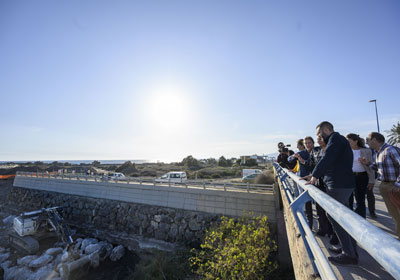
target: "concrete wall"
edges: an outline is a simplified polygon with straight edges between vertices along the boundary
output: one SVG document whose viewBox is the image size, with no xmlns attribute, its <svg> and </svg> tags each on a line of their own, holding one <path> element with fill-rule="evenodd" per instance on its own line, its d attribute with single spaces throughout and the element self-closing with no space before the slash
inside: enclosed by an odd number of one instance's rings
<svg viewBox="0 0 400 280">
<path fill-rule="evenodd" d="M 320 277 L 317 277 L 314 272 L 311 261 L 308 255 L 304 242 L 302 238 L 296 221 L 288 200 L 282 186 L 278 176 L 276 176 L 276 170 L 275 173 L 275 177 L 277 178 L 277 182 L 281 195 L 282 209 L 284 214 L 284 218 L 287 236 L 293 268 L 295 275 L 296 279 L 313 280 L 320 279 Z"/>
<path fill-rule="evenodd" d="M 15 187 L 82 196 L 92 198 L 97 198 L 164 207 L 231 216 L 239 216 L 246 212 L 252 212 L 254 216 L 267 215 L 272 223 L 276 221 L 275 198 L 273 192 L 269 193 L 249 193 L 245 191 L 230 191 L 188 188 L 175 186 L 170 187 L 139 184 L 114 183 L 72 180 L 48 178 L 37 178 L 33 177 L 17 176 L 14 182 Z"/>
</svg>

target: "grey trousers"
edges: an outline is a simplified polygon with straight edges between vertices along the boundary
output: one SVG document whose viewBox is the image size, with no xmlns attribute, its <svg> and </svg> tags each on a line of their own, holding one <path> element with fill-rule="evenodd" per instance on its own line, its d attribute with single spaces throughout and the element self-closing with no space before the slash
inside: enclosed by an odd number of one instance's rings
<svg viewBox="0 0 400 280">
<path fill-rule="evenodd" d="M 335 221 L 332 217 L 328 215 L 328 219 L 331 221 L 333 228 L 336 233 L 341 245 L 343 252 L 347 255 L 354 258 L 356 257 L 356 241 Z M 339 202 L 348 207 L 349 199 L 354 190 L 350 188 L 327 188 L 327 194 Z"/>
</svg>

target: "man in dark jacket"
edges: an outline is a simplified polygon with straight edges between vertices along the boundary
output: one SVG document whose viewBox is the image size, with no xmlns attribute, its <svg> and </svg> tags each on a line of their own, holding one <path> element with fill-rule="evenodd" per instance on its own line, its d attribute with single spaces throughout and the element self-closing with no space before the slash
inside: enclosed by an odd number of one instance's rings
<svg viewBox="0 0 400 280">
<path fill-rule="evenodd" d="M 354 190 L 355 186 L 355 182 L 354 175 L 352 171 L 353 157 L 353 153 L 349 143 L 345 137 L 334 131 L 333 125 L 327 121 L 320 123 L 317 127 L 317 136 L 321 136 L 327 144 L 326 150 L 324 155 L 313 170 L 311 179 L 309 183 L 315 185 L 320 177 L 322 177 L 327 190 L 327 194 L 343 204 L 348 206 L 350 196 Z M 356 241 L 331 217 L 329 217 L 341 244 L 341 249 L 337 248 L 331 248 L 331 250 L 341 254 L 328 258 L 332 263 L 343 265 L 354 265 L 358 263 L 358 259 L 356 249 Z"/>
</svg>

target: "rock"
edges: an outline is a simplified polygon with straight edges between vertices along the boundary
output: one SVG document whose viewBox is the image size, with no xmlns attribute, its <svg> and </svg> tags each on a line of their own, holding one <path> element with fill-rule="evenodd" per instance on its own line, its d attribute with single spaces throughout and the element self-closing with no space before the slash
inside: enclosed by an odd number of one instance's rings
<svg viewBox="0 0 400 280">
<path fill-rule="evenodd" d="M 101 259 L 103 260 L 110 256 L 111 253 L 113 248 L 113 245 L 107 242 L 103 241 L 99 242 L 99 243 L 102 247 L 102 249 L 100 255 Z"/>
<path fill-rule="evenodd" d="M 0 254 L 0 263 L 1 263 L 8 259 L 10 255 L 9 251 L 8 253 L 4 253 Z"/>
<path fill-rule="evenodd" d="M 61 258 L 61 262 L 66 262 L 68 259 L 70 255 L 68 251 L 66 251 L 62 254 Z"/>
<path fill-rule="evenodd" d="M 43 266 L 49 263 L 53 258 L 53 256 L 45 254 L 42 255 L 42 256 L 30 262 L 29 265 L 30 268 L 38 268 Z"/>
<path fill-rule="evenodd" d="M 5 280 L 12 279 L 27 279 L 31 276 L 32 272 L 28 267 L 24 266 L 14 266 L 4 270 L 4 278 Z"/>
<path fill-rule="evenodd" d="M 98 240 L 94 238 L 85 238 L 82 242 L 81 247 L 81 251 L 84 251 L 88 245 L 98 243 Z"/>
<path fill-rule="evenodd" d="M 192 239 L 194 235 L 191 231 L 187 230 L 186 231 L 184 235 L 185 240 L 188 241 L 192 240 Z"/>
<path fill-rule="evenodd" d="M 84 251 L 85 253 L 86 254 L 90 254 L 101 249 L 102 248 L 101 244 L 97 243 L 95 244 L 91 244 L 86 247 Z"/>
<path fill-rule="evenodd" d="M 154 217 L 154 221 L 158 223 L 161 222 L 161 215 L 155 215 Z"/>
<path fill-rule="evenodd" d="M 34 261 L 33 260 L 38 258 L 38 256 L 34 255 L 26 255 L 28 256 L 24 256 L 24 257 L 17 260 L 17 264 L 20 265 L 28 266 L 30 262 Z"/>
<path fill-rule="evenodd" d="M 168 215 L 161 215 L 161 222 L 164 223 L 168 223 L 170 219 Z"/>
<path fill-rule="evenodd" d="M 8 260 L 0 264 L 0 267 L 4 270 L 8 269 L 12 263 L 12 261 L 10 260 Z"/>
<path fill-rule="evenodd" d="M 197 231 L 201 229 L 201 225 L 197 223 L 195 219 L 191 219 L 189 222 L 189 226 L 190 230 L 195 231 Z"/>
<path fill-rule="evenodd" d="M 46 265 L 48 266 L 44 266 L 39 269 L 34 273 L 32 273 L 28 279 L 28 280 L 47 279 L 51 279 L 61 276 L 55 271 L 54 271 L 52 266 L 50 265 Z"/>
<path fill-rule="evenodd" d="M 110 260 L 112 261 L 116 261 L 123 257 L 125 253 L 125 248 L 121 245 L 118 246 L 114 248 L 113 249 L 110 255 Z"/>
<path fill-rule="evenodd" d="M 151 221 L 151 227 L 155 229 L 159 228 L 158 227 L 158 223 L 154 221 Z"/>
<path fill-rule="evenodd" d="M 3 224 L 7 225 L 11 225 L 13 223 L 14 219 L 16 216 L 12 215 L 9 216 L 3 219 Z"/>
<path fill-rule="evenodd" d="M 160 231 L 156 231 L 155 234 L 155 238 L 159 240 L 165 240 L 167 236 L 167 233 L 164 231 L 158 230 Z"/>
<path fill-rule="evenodd" d="M 100 262 L 100 255 L 99 251 L 96 251 L 94 252 L 88 256 L 88 257 L 90 261 L 91 266 L 95 268 L 97 268 L 99 266 Z"/>
<path fill-rule="evenodd" d="M 169 232 L 169 236 L 173 239 L 175 239 L 177 237 L 178 233 L 178 226 L 176 224 L 172 224 Z"/>
<path fill-rule="evenodd" d="M 61 248 L 48 248 L 50 249 L 46 250 L 45 254 L 52 255 L 50 256 L 55 256 L 62 253 L 63 251 L 63 249 Z"/>
</svg>

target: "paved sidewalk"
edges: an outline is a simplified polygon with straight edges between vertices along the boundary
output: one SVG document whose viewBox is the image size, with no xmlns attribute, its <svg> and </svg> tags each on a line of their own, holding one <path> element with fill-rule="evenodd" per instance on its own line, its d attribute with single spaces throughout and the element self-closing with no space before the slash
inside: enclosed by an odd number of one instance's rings
<svg viewBox="0 0 400 280">
<path fill-rule="evenodd" d="M 344 280 L 353 279 L 362 280 L 360 279 L 373 280 L 393 280 L 394 278 L 364 250 L 360 247 L 358 248 L 359 258 L 359 262 L 358 266 L 336 266 L 332 264 L 332 267 L 338 278 Z M 379 187 L 375 186 L 374 190 L 376 201 L 376 210 L 377 218 L 373 219 L 368 216 L 369 213 L 367 208 L 367 220 L 376 226 L 380 228 L 396 239 L 394 223 L 391 217 L 388 213 L 383 200 L 379 192 Z M 328 237 L 320 237 L 315 235 L 317 240 L 326 256 L 335 255 L 326 249 L 330 246 Z M 314 208 L 314 228 L 317 228 L 316 213 Z M 400 259 L 399 264 L 400 266 Z"/>
</svg>

